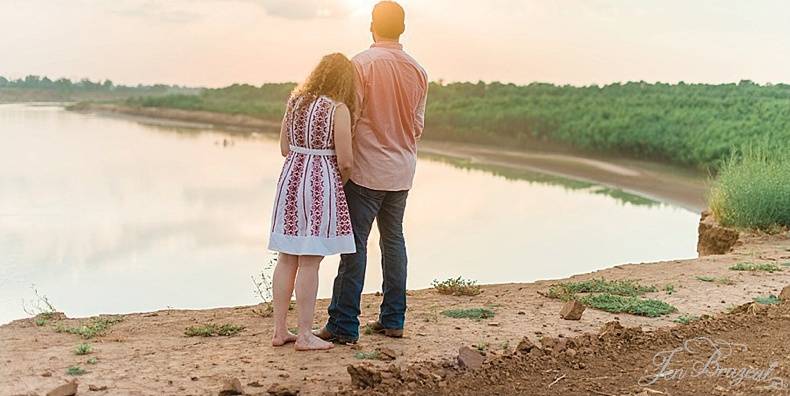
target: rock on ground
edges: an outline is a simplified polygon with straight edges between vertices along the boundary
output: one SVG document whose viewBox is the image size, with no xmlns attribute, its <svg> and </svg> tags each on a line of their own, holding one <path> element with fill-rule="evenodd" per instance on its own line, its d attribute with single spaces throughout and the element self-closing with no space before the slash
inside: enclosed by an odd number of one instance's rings
<svg viewBox="0 0 790 396">
<path fill-rule="evenodd" d="M 458 360 L 460 365 L 469 369 L 475 370 L 480 368 L 485 360 L 485 356 L 481 352 L 476 349 L 472 348 L 468 346 L 464 346 L 459 349 Z"/>
<path fill-rule="evenodd" d="M 787 287 L 784 287 L 779 296 L 780 299 L 787 302 L 790 302 L 790 286 L 785 286 Z"/>
<path fill-rule="evenodd" d="M 560 312 L 561 317 L 566 320 L 581 320 L 582 315 L 586 308 L 583 304 L 576 300 L 572 300 L 565 303 Z"/>
</svg>

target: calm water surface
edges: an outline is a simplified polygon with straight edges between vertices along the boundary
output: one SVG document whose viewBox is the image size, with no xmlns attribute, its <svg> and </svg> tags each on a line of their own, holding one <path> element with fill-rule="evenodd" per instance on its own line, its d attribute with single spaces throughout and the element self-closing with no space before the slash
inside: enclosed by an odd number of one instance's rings
<svg viewBox="0 0 790 396">
<path fill-rule="evenodd" d="M 33 298 L 32 284 L 69 316 L 146 311 L 168 308 L 199 308 L 256 304 L 250 277 L 261 271 L 272 255 L 266 248 L 273 195 L 282 162 L 274 136 L 241 137 L 214 130 L 182 129 L 142 124 L 136 121 L 72 113 L 53 106 L 0 105 L 0 324 L 24 316 L 22 301 Z M 472 169 L 457 161 L 423 157 L 407 206 L 406 230 L 410 255 L 409 288 L 427 288 L 432 280 L 462 275 L 486 283 L 520 282 L 562 277 L 630 262 L 695 257 L 697 213 L 583 183 L 496 168 Z M 372 235 L 365 291 L 380 290 L 381 277 L 376 235 Z M 333 256 L 323 262 L 320 295 L 329 296 L 338 258 Z M 217 144 L 225 138 L 234 141 L 230 147 Z"/>
</svg>

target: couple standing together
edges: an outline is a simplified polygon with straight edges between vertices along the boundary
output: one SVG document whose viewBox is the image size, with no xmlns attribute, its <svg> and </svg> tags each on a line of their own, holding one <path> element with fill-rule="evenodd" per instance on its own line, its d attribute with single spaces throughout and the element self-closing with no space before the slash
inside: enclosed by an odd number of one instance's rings
<svg viewBox="0 0 790 396">
<path fill-rule="evenodd" d="M 423 131 L 428 82 L 425 70 L 402 49 L 399 39 L 405 28 L 404 9 L 394 1 L 382 1 L 375 6 L 372 15 L 371 31 L 375 43 L 350 61 L 339 53 L 324 57 L 305 82 L 296 89 L 289 99 L 280 134 L 281 151 L 286 158 L 278 185 L 275 199 L 269 249 L 280 253 L 272 280 L 275 324 L 272 345 L 279 346 L 294 342 L 296 350 L 319 350 L 332 348 L 332 342 L 355 343 L 359 337 L 360 300 L 365 276 L 368 237 L 375 219 L 379 229 L 383 279 L 383 299 L 378 320 L 369 324 L 373 331 L 392 337 L 402 337 L 406 310 L 407 255 L 403 231 L 403 221 L 408 191 L 411 187 L 416 165 L 416 145 Z M 342 254 L 334 284 L 328 323 L 320 330 L 313 333 L 312 328 L 318 285 L 319 264 L 326 255 Z M 287 329 L 286 317 L 294 288 L 298 313 L 298 335 Z"/>
</svg>

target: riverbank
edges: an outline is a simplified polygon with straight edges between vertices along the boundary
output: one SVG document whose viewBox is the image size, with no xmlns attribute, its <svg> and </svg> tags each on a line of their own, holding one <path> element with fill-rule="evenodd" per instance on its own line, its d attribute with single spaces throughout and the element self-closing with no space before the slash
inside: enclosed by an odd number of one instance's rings
<svg viewBox="0 0 790 396">
<path fill-rule="evenodd" d="M 536 172 L 598 184 L 685 208 L 700 213 L 706 206 L 706 195 L 708 187 L 707 176 L 695 170 L 654 162 L 620 158 L 607 158 L 565 150 L 558 150 L 556 145 L 536 143 L 532 149 L 515 150 L 483 145 L 425 140 L 420 145 L 420 153 L 452 158 L 464 161 L 471 166 L 496 166 L 515 170 Z M 153 107 L 134 107 L 117 104 L 80 103 L 69 107 L 68 110 L 134 118 L 146 123 L 155 122 L 184 127 L 207 128 L 215 127 L 243 133 L 258 131 L 278 133 L 279 123 L 244 115 L 234 115 L 202 111 L 195 111 Z"/>
<path fill-rule="evenodd" d="M 561 340 L 586 334 L 597 334 L 605 323 L 613 321 L 654 334 L 679 325 L 674 321 L 707 315 L 719 315 L 757 297 L 776 295 L 790 283 L 790 235 L 744 235 L 731 253 L 688 260 L 623 265 L 565 279 L 518 284 L 486 285 L 480 295 L 460 297 L 439 294 L 433 289 L 410 291 L 406 337 L 398 340 L 363 334 L 357 346 L 339 346 L 327 352 L 299 353 L 290 348 L 271 348 L 272 319 L 260 316 L 260 306 L 253 306 L 191 311 L 172 310 L 108 317 L 103 320 L 52 318 L 48 320 L 23 319 L 0 327 L 0 394 L 41 394 L 75 377 L 67 374 L 67 369 L 78 367 L 86 372 L 77 377 L 82 395 L 90 385 L 96 395 L 169 394 L 217 394 L 226 379 L 238 379 L 247 394 L 264 394 L 274 383 L 304 395 L 356 392 L 346 367 L 359 364 L 366 358 L 385 356 L 393 361 L 365 360 L 375 371 L 393 364 L 399 367 L 434 367 L 425 374 L 433 381 L 413 380 L 409 386 L 425 390 L 416 394 L 454 394 L 452 384 L 439 385 L 446 376 L 457 376 L 467 384 L 479 374 L 462 370 L 455 363 L 459 347 L 474 345 L 486 351 L 489 360 L 509 355 L 525 337 L 539 345 L 548 346 Z M 660 300 L 677 307 L 677 312 L 656 318 L 610 313 L 588 308 L 578 322 L 559 318 L 562 302 L 543 295 L 553 283 L 597 279 L 634 280 L 656 288 L 643 297 Z M 597 394 L 629 394 L 640 386 L 623 380 L 636 371 L 653 369 L 652 356 L 663 348 L 643 343 L 640 355 L 627 363 L 630 375 L 626 376 L 619 365 L 594 365 L 596 376 L 609 379 L 595 382 Z M 572 380 L 547 390 L 546 385 L 562 375 L 558 371 L 534 370 L 523 372 L 506 381 L 488 381 L 478 389 L 503 390 L 509 383 L 525 394 L 568 394 Z M 211 337 L 186 337 L 185 328 L 209 324 L 242 326 L 238 335 Z M 780 342 L 765 334 L 767 326 L 741 333 L 729 342 L 740 342 L 757 349 Z M 494 314 L 481 320 L 459 319 L 443 314 L 448 309 L 487 308 Z M 381 297 L 375 293 L 363 296 L 361 323 L 375 319 Z M 772 264 L 782 269 L 775 272 L 731 270 L 737 263 Z M 775 375 L 790 379 L 790 359 L 780 356 Z M 70 332 L 92 333 L 78 329 L 96 329 L 98 323 L 108 327 L 88 340 Z M 326 321 L 327 300 L 318 301 L 316 324 Z M 566 367 L 571 377 L 585 377 L 585 366 Z M 81 343 L 89 343 L 92 349 L 89 355 L 76 355 L 74 349 Z M 661 382 L 648 387 L 663 392 L 675 385 Z M 720 383 L 703 378 L 695 380 L 696 387 Z M 527 378 L 541 377 L 534 385 L 515 378 L 522 374 Z M 779 316 L 779 335 L 786 329 L 787 317 Z M 409 389 L 405 387 L 387 391 L 395 393 Z M 557 367 L 557 358 L 546 363 Z"/>
</svg>

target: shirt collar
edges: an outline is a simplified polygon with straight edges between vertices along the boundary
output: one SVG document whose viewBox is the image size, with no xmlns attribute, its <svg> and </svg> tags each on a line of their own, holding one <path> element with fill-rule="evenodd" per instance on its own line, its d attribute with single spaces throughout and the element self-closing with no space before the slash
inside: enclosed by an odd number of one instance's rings
<svg viewBox="0 0 790 396">
<path fill-rule="evenodd" d="M 371 45 L 371 48 L 383 48 L 390 49 L 401 50 L 403 49 L 403 45 L 398 42 L 390 41 L 382 41 L 380 42 L 376 42 Z"/>
</svg>

